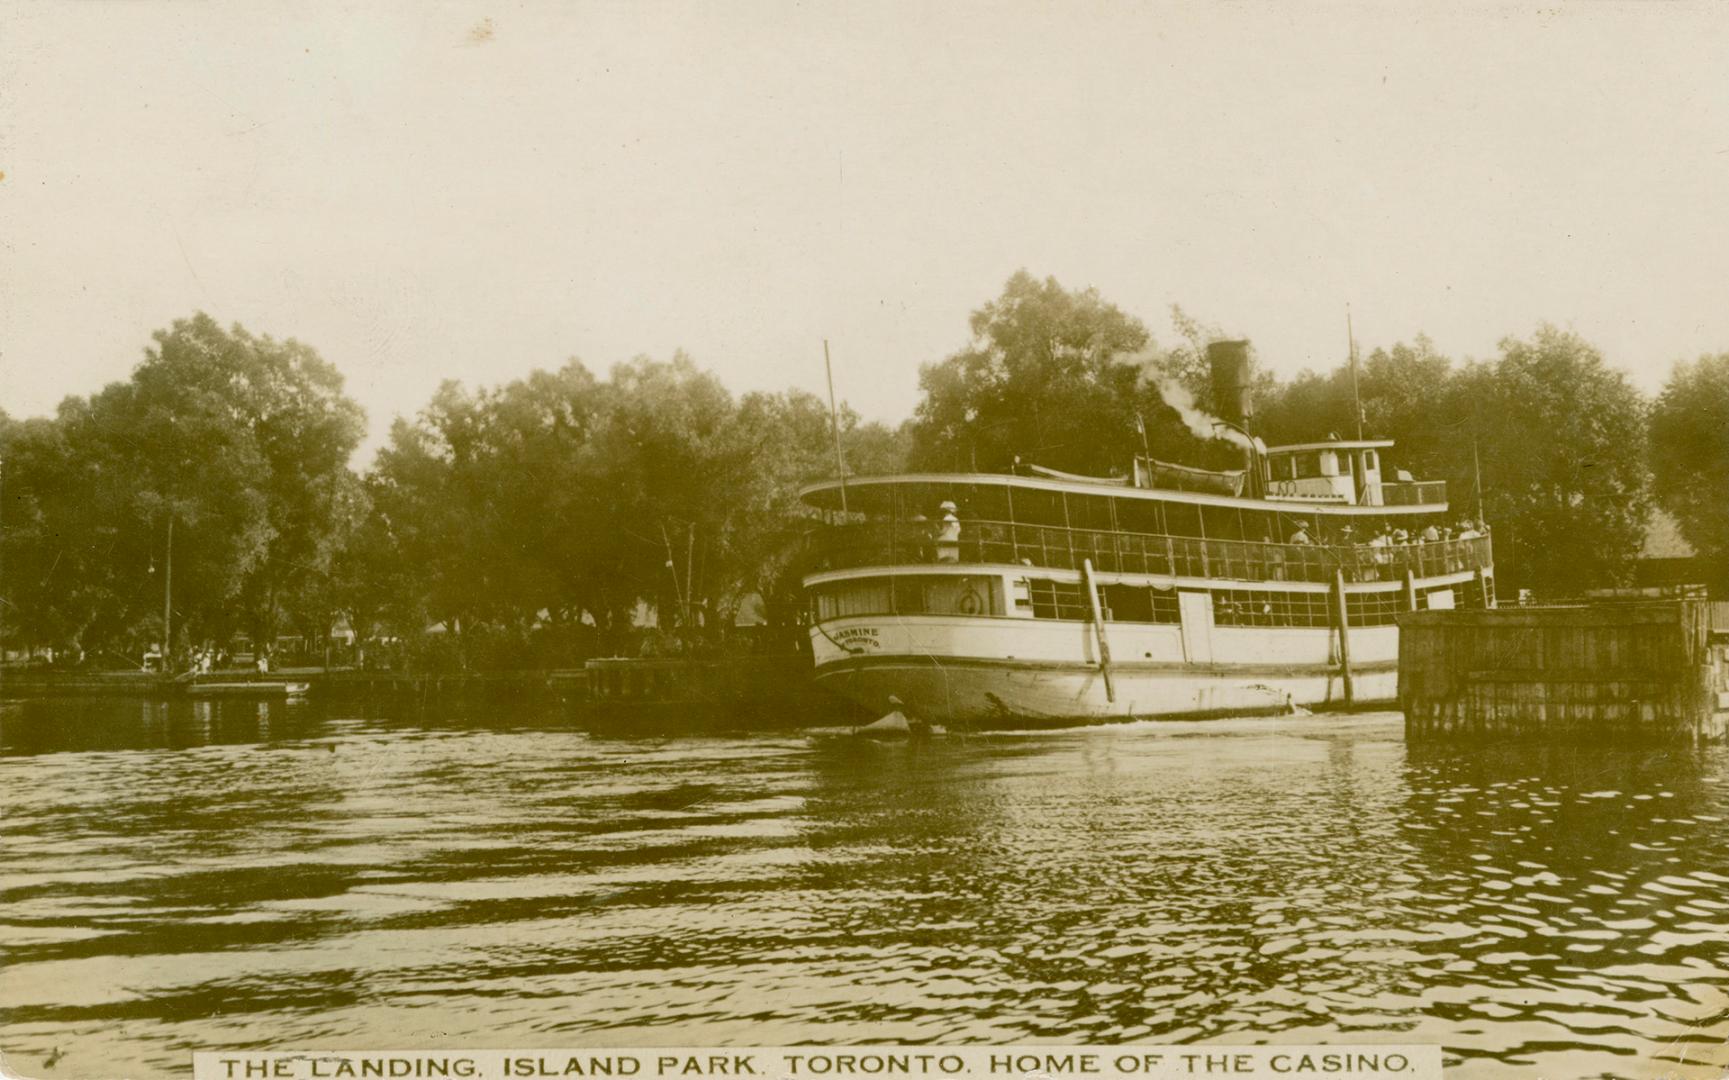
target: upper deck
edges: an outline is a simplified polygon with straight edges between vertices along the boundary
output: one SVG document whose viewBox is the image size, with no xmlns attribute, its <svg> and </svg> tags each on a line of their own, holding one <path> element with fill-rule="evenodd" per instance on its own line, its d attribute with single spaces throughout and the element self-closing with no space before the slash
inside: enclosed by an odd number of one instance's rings
<svg viewBox="0 0 1729 1080">
<path fill-rule="evenodd" d="M 1401 581 L 1407 574 L 1423 579 L 1492 567 L 1490 538 L 1473 526 L 1453 538 L 1438 519 L 1447 503 L 1357 504 L 1331 500 L 1254 499 L 1203 491 L 1129 487 L 1125 481 L 1097 481 L 1079 477 L 982 474 L 905 474 L 847 479 L 844 486 L 845 515 L 812 537 L 816 572 L 937 563 L 1018 565 L 1077 570 L 1089 559 L 1097 570 L 1179 578 L 1328 583 L 1342 572 L 1349 581 Z M 805 486 L 800 497 L 819 510 L 841 510 L 843 484 L 832 480 Z M 1427 526 L 1434 526 L 1428 542 L 1420 542 Z"/>
<path fill-rule="evenodd" d="M 1340 574 L 1349 582 L 1399 582 L 1409 575 L 1419 581 L 1464 572 L 1492 569 L 1491 537 L 1474 534 L 1436 541 L 1380 544 L 1319 544 L 1200 539 L 1193 537 L 970 520 L 961 523 L 952 540 L 941 538 L 941 530 L 913 523 L 865 522 L 827 528 L 812 538 L 816 572 L 877 567 L 901 567 L 928 564 L 1013 565 L 1078 571 L 1087 560 L 1100 572 L 1205 580 L 1330 583 Z"/>
</svg>

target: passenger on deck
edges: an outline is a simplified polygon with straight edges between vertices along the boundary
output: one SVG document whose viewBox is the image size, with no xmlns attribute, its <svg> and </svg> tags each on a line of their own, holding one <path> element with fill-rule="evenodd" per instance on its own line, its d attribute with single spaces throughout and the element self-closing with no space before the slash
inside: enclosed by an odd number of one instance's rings
<svg viewBox="0 0 1729 1080">
<path fill-rule="evenodd" d="M 1425 543 L 1438 542 L 1441 537 L 1436 527 L 1432 523 L 1425 527 L 1420 536 L 1420 540 Z"/>
<path fill-rule="evenodd" d="M 919 562 L 933 561 L 932 539 L 934 534 L 927 518 L 923 513 L 914 513 L 909 520 L 910 534 L 913 539 L 914 549 L 912 553 L 912 561 Z"/>
<path fill-rule="evenodd" d="M 945 501 L 941 504 L 942 518 L 936 533 L 936 562 L 956 563 L 960 561 L 960 546 L 961 524 L 957 515 L 957 505 L 951 501 Z"/>
<path fill-rule="evenodd" d="M 1305 521 L 1300 520 L 1295 523 L 1295 530 L 1290 536 L 1288 540 L 1290 544 L 1306 545 L 1314 543 L 1308 533 L 1309 524 Z"/>
<path fill-rule="evenodd" d="M 1285 559 L 1285 554 L 1281 548 L 1274 544 L 1270 535 L 1263 532 L 1260 543 L 1265 545 L 1261 550 L 1267 553 L 1267 570 L 1270 580 L 1281 581 L 1286 580 Z"/>
</svg>

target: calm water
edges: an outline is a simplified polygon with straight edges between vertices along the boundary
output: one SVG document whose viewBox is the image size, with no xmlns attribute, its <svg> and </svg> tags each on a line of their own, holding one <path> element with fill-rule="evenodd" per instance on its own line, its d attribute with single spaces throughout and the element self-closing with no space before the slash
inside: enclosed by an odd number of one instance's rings
<svg viewBox="0 0 1729 1080">
<path fill-rule="evenodd" d="M 358 717 L 315 707 L 62 702 L 0 705 L 4 848 L 0 853 L 1 1043 L 14 1070 L 29 1075 L 185 1074 L 192 1048 L 554 1046 L 859 1042 L 1395 1041 L 1443 1043 L 1455 1076 L 1720 1076 L 1729 1050 L 1729 754 L 1610 750 L 1431 751 L 1406 748 L 1397 717 L 1161 724 L 875 748 L 823 733 L 639 739 L 591 738 L 555 714 Z"/>
</svg>

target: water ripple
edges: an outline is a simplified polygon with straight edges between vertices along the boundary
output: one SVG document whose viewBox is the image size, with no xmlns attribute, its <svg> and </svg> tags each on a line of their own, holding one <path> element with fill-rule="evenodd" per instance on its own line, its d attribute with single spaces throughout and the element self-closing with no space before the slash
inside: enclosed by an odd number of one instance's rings
<svg viewBox="0 0 1729 1080">
<path fill-rule="evenodd" d="M 1165 724 L 879 748 L 821 734 L 597 740 L 555 714 L 344 716 L 319 711 L 110 703 L 0 704 L 5 846 L 0 851 L 0 1002 L 13 1061 L 32 1074 L 183 1073 L 189 1049 L 259 1046 L 1222 1040 L 1441 1042 L 1453 1076 L 1621 1076 L 1641 1061 L 1686 1077 L 1721 1063 L 1729 1027 L 1729 799 L 1724 752 L 1406 748 L 1395 718 Z M 54 1047 L 72 1048 L 54 1069 L 42 1064 Z"/>
</svg>

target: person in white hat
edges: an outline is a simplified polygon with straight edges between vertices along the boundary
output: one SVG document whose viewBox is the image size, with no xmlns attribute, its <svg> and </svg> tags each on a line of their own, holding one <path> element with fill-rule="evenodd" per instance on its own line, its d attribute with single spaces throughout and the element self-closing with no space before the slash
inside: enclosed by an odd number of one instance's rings
<svg viewBox="0 0 1729 1080">
<path fill-rule="evenodd" d="M 952 501 L 944 501 L 940 507 L 942 515 L 936 536 L 936 557 L 939 562 L 956 563 L 960 561 L 960 544 L 961 524 L 957 514 L 957 505 Z"/>
</svg>

